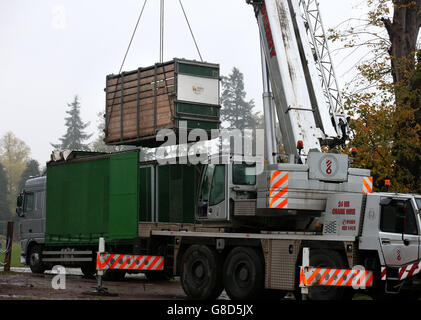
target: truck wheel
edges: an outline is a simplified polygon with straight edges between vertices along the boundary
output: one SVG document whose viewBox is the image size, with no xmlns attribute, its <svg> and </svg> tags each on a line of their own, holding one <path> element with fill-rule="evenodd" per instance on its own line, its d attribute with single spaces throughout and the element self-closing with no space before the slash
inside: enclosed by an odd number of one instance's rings
<svg viewBox="0 0 421 320">
<path fill-rule="evenodd" d="M 335 251 L 325 250 L 314 250 L 310 252 L 310 266 L 314 267 L 323 268 L 327 268 L 342 269 L 346 268 L 345 264 L 342 258 L 339 253 Z M 349 297 L 349 290 L 347 291 L 350 288 L 338 287 L 324 287 L 320 286 L 318 287 L 310 287 L 308 295 L 309 300 L 342 300 Z"/>
<path fill-rule="evenodd" d="M 255 249 L 244 247 L 239 247 L 234 249 L 230 252 L 224 265 L 223 282 L 228 296 L 233 300 L 259 299 L 262 295 L 264 290 L 264 264 L 262 258 Z"/>
<path fill-rule="evenodd" d="M 182 257 L 180 277 L 181 283 L 184 291 L 190 298 L 201 300 L 216 299 L 221 294 L 223 289 L 222 282 L 222 273 L 220 260 L 218 255 L 215 251 L 204 245 L 193 245 L 186 250 Z"/>
<path fill-rule="evenodd" d="M 42 249 L 43 248 L 39 245 L 33 245 L 29 251 L 29 255 L 28 260 L 29 266 L 32 272 L 32 273 L 39 274 L 43 274 L 47 268 L 43 263 L 41 259 Z"/>
</svg>

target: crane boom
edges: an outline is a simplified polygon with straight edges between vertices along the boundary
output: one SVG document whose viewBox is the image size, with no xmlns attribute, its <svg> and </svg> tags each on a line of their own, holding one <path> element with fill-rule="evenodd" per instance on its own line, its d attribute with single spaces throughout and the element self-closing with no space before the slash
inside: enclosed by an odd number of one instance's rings
<svg viewBox="0 0 421 320">
<path fill-rule="evenodd" d="M 331 56 L 327 35 L 326 35 L 319 7 L 317 0 L 299 0 L 299 6 L 301 10 L 302 18 L 306 27 L 309 40 L 310 47 L 316 61 L 316 66 L 321 82 L 326 102 L 329 107 L 329 113 L 333 123 L 340 138 L 344 140 L 352 134 L 347 124 L 348 121 L 344 107 L 340 90 Z"/>
<path fill-rule="evenodd" d="M 294 155 L 304 163 L 310 150 L 321 151 L 323 145 L 332 145 L 344 143 L 347 135 L 346 119 L 341 109 L 334 105 L 332 91 L 328 90 L 335 72 L 330 72 L 328 81 L 321 59 L 316 59 L 313 54 L 316 38 L 308 35 L 314 35 L 314 30 L 308 26 L 309 16 L 301 12 L 300 5 L 302 9 L 309 8 L 308 4 L 313 4 L 312 0 L 305 1 L 291 0 L 247 0 L 247 2 L 253 4 L 260 32 L 262 47 L 266 62 L 278 118 L 283 139 L 286 154 Z M 297 143 L 302 140 L 304 148 L 301 154 L 297 149 Z"/>
</svg>

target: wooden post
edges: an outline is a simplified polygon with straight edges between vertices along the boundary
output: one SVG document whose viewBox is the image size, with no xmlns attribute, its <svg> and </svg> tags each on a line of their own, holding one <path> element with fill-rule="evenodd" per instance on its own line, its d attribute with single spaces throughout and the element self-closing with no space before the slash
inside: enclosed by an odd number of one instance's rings
<svg viewBox="0 0 421 320">
<path fill-rule="evenodd" d="M 12 252 L 13 242 L 13 222 L 9 221 L 7 226 L 6 249 L 8 249 L 8 251 L 5 256 L 5 265 L 4 270 L 5 272 L 9 272 L 10 271 L 11 263 Z"/>
</svg>

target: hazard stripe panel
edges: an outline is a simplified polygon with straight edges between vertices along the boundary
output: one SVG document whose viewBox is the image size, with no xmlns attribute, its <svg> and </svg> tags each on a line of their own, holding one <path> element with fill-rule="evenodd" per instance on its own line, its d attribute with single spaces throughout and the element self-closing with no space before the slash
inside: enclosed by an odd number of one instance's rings
<svg viewBox="0 0 421 320">
<path fill-rule="evenodd" d="M 97 270 L 103 270 L 112 269 L 123 270 L 152 271 L 156 271 L 163 270 L 164 266 L 164 257 L 160 256 L 133 255 L 98 253 L 96 266 Z"/>
<path fill-rule="evenodd" d="M 364 177 L 363 179 L 363 183 L 362 190 L 363 194 L 369 194 L 373 193 L 373 177 Z"/>
<path fill-rule="evenodd" d="M 269 202 L 268 206 L 272 209 L 288 209 L 288 185 L 289 173 L 282 171 L 272 171 L 271 174 L 270 184 L 270 188 L 268 200 Z"/>
<path fill-rule="evenodd" d="M 386 267 L 381 267 L 381 280 L 386 280 L 387 271 Z"/>
<path fill-rule="evenodd" d="M 373 272 L 371 271 L 354 269 L 332 269 L 308 267 L 301 267 L 300 276 L 300 287 L 321 286 L 338 286 L 345 287 L 362 288 L 371 287 L 373 283 Z"/>
<path fill-rule="evenodd" d="M 381 267 L 381 280 L 386 280 L 390 279 L 397 280 L 404 280 L 411 277 L 421 273 L 421 261 L 419 261 L 414 263 L 403 266 L 399 268 L 398 277 L 387 277 L 387 270 L 388 268 L 384 266 Z"/>
<path fill-rule="evenodd" d="M 404 266 L 399 269 L 399 280 L 403 280 L 413 276 L 421 272 L 421 265 L 419 262 Z"/>
</svg>

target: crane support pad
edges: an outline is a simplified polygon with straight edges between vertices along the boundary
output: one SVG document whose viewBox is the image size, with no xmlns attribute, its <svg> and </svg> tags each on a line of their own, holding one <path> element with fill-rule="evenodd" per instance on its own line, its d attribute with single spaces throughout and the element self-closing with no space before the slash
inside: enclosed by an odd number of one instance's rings
<svg viewBox="0 0 421 320">
<path fill-rule="evenodd" d="M 363 289 L 367 287 L 371 287 L 373 282 L 373 272 L 368 270 L 348 269 L 331 269 L 325 268 L 305 267 L 301 267 L 300 274 L 300 287 L 323 286 L 331 286 L 352 287 L 356 289 Z"/>
<path fill-rule="evenodd" d="M 120 270 L 127 270 L 150 271 L 159 271 L 164 269 L 164 257 L 160 256 L 136 255 L 113 254 L 103 253 L 98 253 L 97 258 L 96 269 L 99 270 L 115 269 Z"/>
</svg>

